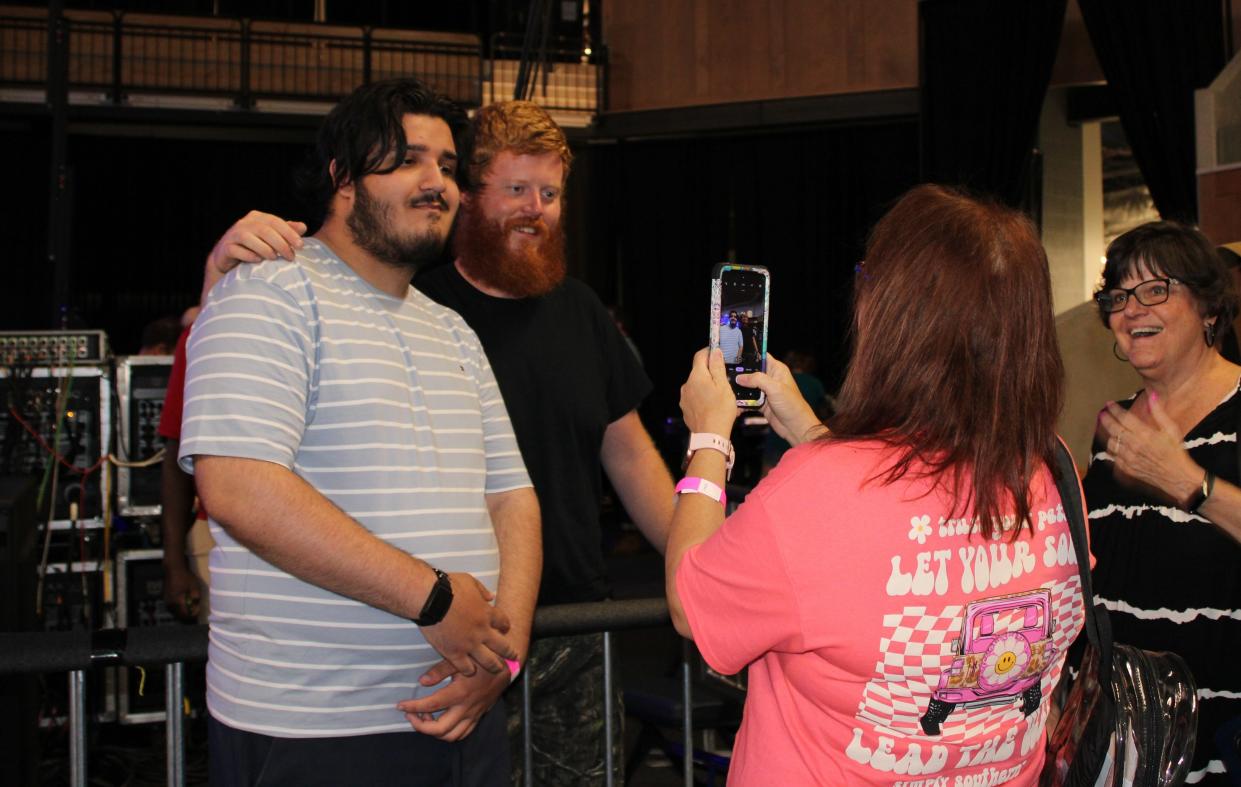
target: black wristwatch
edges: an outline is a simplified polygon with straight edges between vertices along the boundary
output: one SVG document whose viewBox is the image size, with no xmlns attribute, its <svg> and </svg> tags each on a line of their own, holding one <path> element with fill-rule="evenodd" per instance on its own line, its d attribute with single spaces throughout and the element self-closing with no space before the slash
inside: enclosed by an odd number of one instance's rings
<svg viewBox="0 0 1241 787">
<path fill-rule="evenodd" d="M 1198 514 L 1200 509 L 1209 498 L 1212 493 L 1215 480 L 1215 476 L 1211 471 L 1206 471 L 1201 485 L 1191 496 L 1184 509 L 1189 513 L 1194 514 Z"/>
<path fill-rule="evenodd" d="M 418 617 L 412 620 L 419 626 L 430 626 L 440 623 L 447 614 L 453 599 L 453 592 L 451 582 L 447 574 L 439 569 L 432 567 L 437 578 L 425 601 Z"/>
</svg>

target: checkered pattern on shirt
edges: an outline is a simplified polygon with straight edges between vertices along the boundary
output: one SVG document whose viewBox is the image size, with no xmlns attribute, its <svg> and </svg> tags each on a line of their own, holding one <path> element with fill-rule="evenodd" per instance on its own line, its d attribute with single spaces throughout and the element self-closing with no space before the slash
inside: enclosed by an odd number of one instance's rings
<svg viewBox="0 0 1241 787">
<path fill-rule="evenodd" d="M 879 644 L 881 655 L 859 703 L 857 717 L 901 735 L 925 737 L 919 722 L 939 681 L 940 674 L 948 669 L 954 656 L 953 640 L 959 637 L 965 605 L 949 605 L 934 611 L 925 606 L 905 607 L 899 613 L 884 615 L 884 631 Z M 1044 583 L 1043 587 L 1050 589 L 1055 621 L 1052 639 L 1056 652 L 1053 664 L 1041 683 L 1045 700 L 1058 681 L 1064 653 L 1083 621 L 1079 577 L 1074 575 L 1066 580 Z M 942 724 L 942 735 L 934 737 L 942 742 L 957 742 L 997 734 L 1023 719 L 1020 698 L 1010 702 L 982 707 L 958 706 Z"/>
</svg>

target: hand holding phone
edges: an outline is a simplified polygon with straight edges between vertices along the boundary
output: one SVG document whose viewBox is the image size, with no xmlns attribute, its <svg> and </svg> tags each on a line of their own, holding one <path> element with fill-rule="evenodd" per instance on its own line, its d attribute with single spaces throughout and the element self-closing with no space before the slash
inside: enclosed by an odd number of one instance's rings
<svg viewBox="0 0 1241 787">
<path fill-rule="evenodd" d="M 762 407 L 765 395 L 759 389 L 742 387 L 736 383 L 736 375 L 766 370 L 766 360 L 769 307 L 769 272 L 765 267 L 720 263 L 713 268 L 711 289 L 710 328 L 709 334 L 710 346 L 721 350 L 729 380 L 737 397 L 737 406 L 753 408 Z"/>
</svg>

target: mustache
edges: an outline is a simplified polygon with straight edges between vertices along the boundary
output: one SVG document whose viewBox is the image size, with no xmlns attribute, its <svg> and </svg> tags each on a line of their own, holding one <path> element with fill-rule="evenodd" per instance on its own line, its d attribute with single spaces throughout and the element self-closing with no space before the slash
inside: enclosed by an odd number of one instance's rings
<svg viewBox="0 0 1241 787">
<path fill-rule="evenodd" d="M 542 218 L 512 218 L 505 221 L 502 227 L 502 231 L 506 233 L 521 228 L 532 228 L 539 236 L 546 236 L 550 233 L 550 229 Z"/>
<path fill-rule="evenodd" d="M 410 208 L 416 208 L 425 205 L 430 205 L 435 206 L 444 211 L 448 211 L 449 207 L 447 202 L 441 193 L 432 193 L 412 199 L 408 204 Z"/>
</svg>

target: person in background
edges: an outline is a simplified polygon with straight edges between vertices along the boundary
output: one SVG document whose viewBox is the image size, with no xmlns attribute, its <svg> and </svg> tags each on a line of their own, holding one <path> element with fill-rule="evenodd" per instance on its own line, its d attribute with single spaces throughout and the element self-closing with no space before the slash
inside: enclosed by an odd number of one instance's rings
<svg viewBox="0 0 1241 787">
<path fill-rule="evenodd" d="M 897 781 L 1036 785 L 1043 762 L 1047 705 L 1063 667 L 1065 650 L 1082 628 L 1084 612 L 1073 551 L 1053 548 L 1069 538 L 1053 473 L 1063 373 L 1055 336 L 1047 260 L 1033 225 L 1016 211 L 927 184 L 905 194 L 876 226 L 867 246 L 865 275 L 855 279 L 854 351 L 829 433 L 804 399 L 786 365 L 769 358 L 768 372 L 737 376 L 739 383 L 764 389 L 768 419 L 793 447 L 727 520 L 723 503 L 727 438 L 738 412 L 719 351 L 699 351 L 680 396 L 686 424 L 711 442 L 694 453 L 682 480 L 666 553 L 666 591 L 674 624 L 721 674 L 748 669 L 748 691 L 728 778 L 729 785 L 890 785 Z M 984 651 L 965 651 L 984 619 L 994 624 L 996 633 Z"/>
<path fill-rule="evenodd" d="M 143 329 L 141 336 L 141 344 L 138 355 L 172 355 L 182 328 L 177 317 L 168 316 L 157 319 L 147 324 Z"/>
<path fill-rule="evenodd" d="M 184 311 L 181 316 L 179 322 L 180 327 L 183 329 L 189 328 L 197 317 L 200 310 L 200 304 L 195 304 Z"/>
<path fill-rule="evenodd" d="M 198 305 L 186 309 L 179 321 L 180 335 L 176 341 L 170 375 L 156 433 L 164 439 L 164 457 L 161 468 L 161 537 L 164 599 L 167 607 L 175 616 L 185 621 L 207 622 L 210 612 L 209 593 L 209 554 L 215 543 L 210 533 L 207 511 L 197 496 L 192 476 L 180 468 L 178 458 L 183 410 L 183 391 L 186 367 L 186 346 L 192 325 L 200 310 Z M 204 303 L 210 290 L 222 277 L 219 255 L 227 252 L 223 244 L 217 244 L 207 257 L 199 303 Z"/>
<path fill-rule="evenodd" d="M 1145 386 L 1125 402 L 1109 402 L 1102 411 L 1084 484 L 1096 566 L 1093 576 L 1095 598 L 1109 609 L 1115 640 L 1140 648 L 1174 651 L 1184 658 L 1196 680 L 1200 700 L 1197 742 L 1188 784 L 1228 784 L 1213 737 L 1222 723 L 1241 714 L 1241 675 L 1236 654 L 1241 652 L 1241 496 L 1237 437 L 1241 419 L 1241 367 L 1222 358 L 1218 349 L 1238 307 L 1233 277 L 1218 253 L 1197 229 L 1170 222 L 1152 222 L 1118 236 L 1107 249 L 1102 286 L 1095 296 L 1101 320 L 1115 338 L 1115 354 L 1137 371 Z"/>
<path fill-rule="evenodd" d="M 214 543 L 209 531 L 207 511 L 197 501 L 193 476 L 181 469 L 177 460 L 180 443 L 186 358 L 186 343 L 190 330 L 187 326 L 177 343 L 157 432 L 164 440 L 164 457 L 161 469 L 161 528 L 164 572 L 163 591 L 166 606 L 177 617 L 186 621 L 207 622 L 210 610 L 206 590 L 209 585 L 209 555 Z"/>
</svg>

